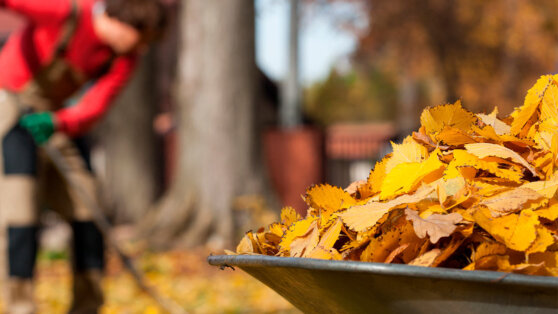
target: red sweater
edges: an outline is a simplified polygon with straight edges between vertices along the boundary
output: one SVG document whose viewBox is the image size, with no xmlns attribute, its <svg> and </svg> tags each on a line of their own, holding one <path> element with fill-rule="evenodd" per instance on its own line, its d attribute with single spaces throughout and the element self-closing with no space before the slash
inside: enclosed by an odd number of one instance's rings
<svg viewBox="0 0 558 314">
<path fill-rule="evenodd" d="M 4 6 L 25 16 L 28 22 L 24 29 L 12 35 L 0 53 L 0 89 L 4 88 L 15 91 L 20 91 L 42 65 L 47 64 L 51 59 L 62 28 L 71 10 L 71 0 L 0 0 L 0 6 Z M 107 110 L 111 102 L 128 80 L 136 63 L 137 56 L 135 55 L 118 56 L 107 73 L 97 80 L 75 106 L 58 110 L 55 114 L 59 129 L 73 137 L 82 134 L 91 128 L 103 115 Z M 68 63 L 89 77 L 94 76 L 107 62 L 112 54 L 110 47 L 102 43 L 94 31 L 92 21 L 92 7 L 96 0 L 79 0 L 80 10 L 79 23 L 64 57 Z M 40 64 L 30 64 L 29 41 L 33 41 L 36 50 L 35 54 Z"/>
</svg>

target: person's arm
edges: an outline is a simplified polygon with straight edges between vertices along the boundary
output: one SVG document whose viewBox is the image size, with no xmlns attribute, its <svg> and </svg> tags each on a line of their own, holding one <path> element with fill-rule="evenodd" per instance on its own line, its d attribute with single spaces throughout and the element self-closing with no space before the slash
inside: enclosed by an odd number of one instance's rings
<svg viewBox="0 0 558 314">
<path fill-rule="evenodd" d="M 106 112 L 114 98 L 126 84 L 130 77 L 137 61 L 137 56 L 121 56 L 115 60 L 109 72 L 99 79 L 86 93 L 76 106 L 71 107 L 58 110 L 55 114 L 56 129 L 69 135 L 75 137 L 87 132 L 103 115 Z"/>
<path fill-rule="evenodd" d="M 30 20 L 36 23 L 41 24 L 55 23 L 63 20 L 70 14 L 72 5 L 70 0 L 0 0 L 0 7 L 4 7 L 11 11 L 16 12 L 26 17 Z"/>
</svg>

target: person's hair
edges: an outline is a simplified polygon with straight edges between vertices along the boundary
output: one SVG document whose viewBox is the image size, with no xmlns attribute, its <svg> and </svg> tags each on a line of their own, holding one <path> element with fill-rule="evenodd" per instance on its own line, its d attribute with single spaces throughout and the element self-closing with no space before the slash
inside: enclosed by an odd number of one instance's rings
<svg viewBox="0 0 558 314">
<path fill-rule="evenodd" d="M 150 41 L 161 37 L 167 25 L 167 15 L 164 7 L 160 0 L 105 0 L 105 11 L 107 15 L 133 27 L 137 30 Z"/>
</svg>

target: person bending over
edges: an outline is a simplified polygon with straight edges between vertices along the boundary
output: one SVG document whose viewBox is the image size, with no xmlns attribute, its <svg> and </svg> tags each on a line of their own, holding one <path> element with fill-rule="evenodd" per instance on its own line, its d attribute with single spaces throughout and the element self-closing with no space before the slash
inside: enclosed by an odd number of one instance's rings
<svg viewBox="0 0 558 314">
<path fill-rule="evenodd" d="M 65 183 L 41 150 L 41 145 L 47 143 L 59 148 L 70 167 L 71 177 L 97 202 L 95 181 L 90 168 L 87 150 L 81 139 L 107 111 L 116 95 L 121 91 L 133 72 L 139 55 L 149 43 L 161 35 L 166 21 L 163 6 L 156 0 L 0 0 L 0 6 L 21 14 L 27 21 L 23 29 L 12 34 L 0 53 L 0 136 L 2 140 L 0 147 L 0 213 L 7 240 L 5 247 L 7 279 L 5 285 L 5 311 L 9 313 L 34 313 L 32 278 L 37 250 L 37 232 L 39 208 L 47 207 L 56 211 L 71 224 L 73 232 L 73 266 L 74 272 L 72 313 L 96 313 L 103 301 L 100 283 L 104 261 L 103 237 L 92 221 L 92 215 Z M 66 101 L 86 84 L 90 87 L 74 106 L 65 106 Z"/>
</svg>

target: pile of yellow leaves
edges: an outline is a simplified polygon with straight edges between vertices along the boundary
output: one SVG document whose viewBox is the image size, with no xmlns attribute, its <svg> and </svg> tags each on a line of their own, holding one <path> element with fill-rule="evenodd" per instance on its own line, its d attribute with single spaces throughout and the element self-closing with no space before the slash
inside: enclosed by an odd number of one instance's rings
<svg viewBox="0 0 558 314">
<path fill-rule="evenodd" d="M 548 75 L 540 78 L 528 92 L 523 106 L 518 108 L 509 116 L 499 120 L 497 108 L 491 114 L 474 114 L 464 109 L 459 102 L 425 109 L 421 116 L 421 128 L 399 144 L 392 143 L 393 151 L 376 164 L 367 180 L 355 182 L 345 189 L 326 185 L 311 186 L 306 192 L 305 200 L 309 207 L 305 218 L 298 215 L 293 208 L 287 207 L 282 210 L 281 221 L 247 234 L 238 245 L 236 254 L 261 254 L 278 256 L 409 264 L 424 266 L 461 268 L 467 270 L 494 270 L 527 274 L 558 276 L 558 201 L 556 194 L 558 187 L 558 75 Z"/>
</svg>

